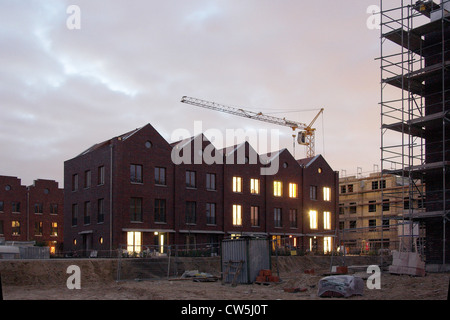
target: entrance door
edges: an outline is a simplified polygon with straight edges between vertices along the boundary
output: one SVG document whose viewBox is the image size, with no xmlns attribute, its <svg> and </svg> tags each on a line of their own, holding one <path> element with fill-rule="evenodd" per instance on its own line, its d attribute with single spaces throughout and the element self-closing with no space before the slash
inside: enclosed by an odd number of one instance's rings
<svg viewBox="0 0 450 320">
<path fill-rule="evenodd" d="M 162 232 L 155 232 L 154 235 L 154 243 L 156 247 L 156 251 L 160 253 L 167 253 L 167 251 L 166 247 L 168 243 L 168 233 Z"/>
</svg>

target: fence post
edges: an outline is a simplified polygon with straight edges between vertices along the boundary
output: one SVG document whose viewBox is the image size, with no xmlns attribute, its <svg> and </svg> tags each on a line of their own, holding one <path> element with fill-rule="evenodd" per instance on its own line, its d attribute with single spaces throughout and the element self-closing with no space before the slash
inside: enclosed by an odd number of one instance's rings
<svg viewBox="0 0 450 320">
<path fill-rule="evenodd" d="M 0 274 L 0 301 L 3 301 L 2 284 L 2 280 L 1 273 Z"/>
</svg>

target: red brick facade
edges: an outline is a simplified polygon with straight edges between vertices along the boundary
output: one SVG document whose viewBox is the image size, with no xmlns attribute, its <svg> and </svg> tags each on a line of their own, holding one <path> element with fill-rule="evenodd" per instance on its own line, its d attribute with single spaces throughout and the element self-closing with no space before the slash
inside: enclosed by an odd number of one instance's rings
<svg viewBox="0 0 450 320">
<path fill-rule="evenodd" d="M 64 210 L 65 224 L 64 251 L 115 250 L 121 245 L 133 251 L 133 245 L 159 245 L 174 244 L 192 246 L 199 244 L 217 242 L 232 235 L 256 234 L 279 239 L 290 239 L 285 243 L 308 251 L 312 243 L 317 244 L 314 249 L 323 250 L 323 235 L 333 235 L 336 224 L 338 176 L 320 155 L 310 159 L 296 161 L 285 148 L 267 157 L 273 162 L 278 161 L 280 170 L 274 175 L 261 175 L 261 169 L 271 164 L 261 160 L 248 143 L 218 150 L 202 135 L 169 145 L 149 123 L 143 127 L 95 145 L 64 164 L 64 187 L 65 191 Z M 313 230 L 309 229 L 309 212 L 315 209 L 317 222 Z M 316 199 L 310 200 L 310 186 L 315 186 L 317 193 Z M 323 211 L 330 212 L 329 222 L 324 229 Z M 173 153 L 184 159 L 184 163 L 173 163 L 172 158 Z M 215 163 L 203 157 L 201 151 L 214 156 Z M 329 199 L 323 200 L 323 187 L 329 188 Z M 245 156 L 243 160 L 237 156 L 242 151 Z M 141 237 L 136 242 L 132 237 Z"/>
<path fill-rule="evenodd" d="M 63 212 L 64 208 L 63 199 L 63 189 L 60 189 L 57 182 L 52 180 L 35 180 L 33 185 L 26 187 L 21 184 L 21 180 L 16 177 L 0 176 L 0 237 L 4 237 L 6 241 L 34 241 L 39 245 L 49 246 L 52 252 L 58 251 L 62 249 L 63 232 Z"/>
</svg>

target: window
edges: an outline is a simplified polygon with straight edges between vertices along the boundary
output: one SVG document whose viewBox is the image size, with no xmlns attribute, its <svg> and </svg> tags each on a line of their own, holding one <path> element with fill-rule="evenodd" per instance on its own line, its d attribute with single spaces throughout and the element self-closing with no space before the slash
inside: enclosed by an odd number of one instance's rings
<svg viewBox="0 0 450 320">
<path fill-rule="evenodd" d="M 90 201 L 86 201 L 84 204 L 84 223 L 85 225 L 90 224 L 90 209 L 91 205 Z"/>
<path fill-rule="evenodd" d="M 344 221 L 339 221 L 339 230 L 343 230 L 345 225 Z"/>
<path fill-rule="evenodd" d="M 18 221 L 13 221 L 11 222 L 12 230 L 12 235 L 15 236 L 19 236 L 21 232 L 20 229 L 20 222 Z"/>
<path fill-rule="evenodd" d="M 349 194 L 350 193 L 354 192 L 353 191 L 353 184 L 351 184 L 347 186 Z"/>
<path fill-rule="evenodd" d="M 0 220 L 0 235 L 4 235 L 4 224 L 3 220 Z"/>
<path fill-rule="evenodd" d="M 216 208 L 216 204 L 214 203 L 206 203 L 206 223 L 208 224 L 215 225 L 216 223 L 216 212 L 215 214 Z"/>
<path fill-rule="evenodd" d="M 89 170 L 85 171 L 84 176 L 84 188 L 90 188 L 91 186 L 91 172 L 92 171 Z"/>
<path fill-rule="evenodd" d="M 380 188 L 385 189 L 386 187 L 386 179 L 385 181 L 384 179 L 380 181 Z"/>
<path fill-rule="evenodd" d="M 160 185 L 166 185 L 166 168 L 162 167 L 155 167 L 155 184 Z"/>
<path fill-rule="evenodd" d="M 384 218 L 382 221 L 382 229 L 384 230 L 388 230 L 390 229 L 389 224 L 390 224 L 389 219 Z"/>
<path fill-rule="evenodd" d="M 34 231 L 34 235 L 37 236 L 42 236 L 43 232 L 43 222 L 39 221 L 37 221 L 35 222 Z"/>
<path fill-rule="evenodd" d="M 259 227 L 260 226 L 259 217 L 259 207 L 257 206 L 251 206 L 251 226 L 255 227 Z"/>
<path fill-rule="evenodd" d="M 216 175 L 213 173 L 207 173 L 206 176 L 206 189 L 209 190 L 216 190 Z"/>
<path fill-rule="evenodd" d="M 20 202 L 14 202 L 16 201 L 12 202 L 12 212 L 20 213 Z"/>
<path fill-rule="evenodd" d="M 352 232 L 357 231 L 355 230 L 357 225 L 356 220 L 351 220 L 353 221 L 349 221 L 349 229 L 352 229 L 349 231 L 354 231 Z"/>
<path fill-rule="evenodd" d="M 378 185 L 378 181 L 372 181 L 372 190 L 377 190 L 379 188 Z"/>
<path fill-rule="evenodd" d="M 130 167 L 130 181 L 133 183 L 143 183 L 143 169 L 142 165 L 136 164 L 131 164 Z"/>
<path fill-rule="evenodd" d="M 250 193 L 253 194 L 259 194 L 260 192 L 260 180 L 255 178 L 251 178 L 250 181 Z"/>
<path fill-rule="evenodd" d="M 408 210 L 410 208 L 410 204 L 409 197 L 405 197 L 404 200 L 403 205 L 403 209 Z"/>
<path fill-rule="evenodd" d="M 351 202 L 349 205 L 349 213 L 351 213 L 352 214 L 357 212 L 357 207 L 355 202 Z"/>
<path fill-rule="evenodd" d="M 186 203 L 186 207 L 185 222 L 188 224 L 195 224 L 196 222 L 196 202 L 194 201 L 187 201 Z"/>
<path fill-rule="evenodd" d="M 317 222 L 318 217 L 317 212 L 316 210 L 311 210 L 309 211 L 310 225 L 310 229 L 317 229 L 318 225 L 318 220 Z"/>
<path fill-rule="evenodd" d="M 283 196 L 282 195 L 282 182 L 280 181 L 274 181 L 273 184 L 273 195 L 279 197 Z"/>
<path fill-rule="evenodd" d="M 236 226 L 242 226 L 242 206 L 240 205 L 235 205 L 237 204 L 233 205 L 233 210 L 232 217 L 233 225 Z"/>
<path fill-rule="evenodd" d="M 77 226 L 78 210 L 78 204 L 72 204 L 72 226 Z"/>
<path fill-rule="evenodd" d="M 331 212 L 327 211 L 324 211 L 323 213 L 324 229 L 325 230 L 331 230 Z"/>
<path fill-rule="evenodd" d="M 156 222 L 160 222 L 165 223 L 166 221 L 166 200 L 164 199 L 155 199 L 154 216 L 155 223 Z"/>
<path fill-rule="evenodd" d="M 104 221 L 104 199 L 98 199 L 97 204 L 97 223 L 103 223 Z"/>
<path fill-rule="evenodd" d="M 345 185 L 341 185 L 340 188 L 340 192 L 341 194 L 345 194 L 346 192 L 346 186 Z"/>
<path fill-rule="evenodd" d="M 344 205 L 345 204 L 341 203 L 339 205 L 339 213 L 340 215 L 345 213 Z"/>
<path fill-rule="evenodd" d="M 35 215 L 36 214 L 42 214 L 43 212 L 43 204 L 41 203 L 35 203 L 34 208 Z"/>
<path fill-rule="evenodd" d="M 282 227 L 282 212 L 281 208 L 274 208 L 274 227 Z"/>
<path fill-rule="evenodd" d="M 311 185 L 310 188 L 310 199 L 313 200 L 317 200 L 317 186 Z"/>
<path fill-rule="evenodd" d="M 233 176 L 233 179 L 232 184 L 233 182 L 232 188 L 233 192 L 237 192 L 238 193 L 242 192 L 242 178 L 237 176 Z"/>
<path fill-rule="evenodd" d="M 51 236 L 58 236 L 58 226 L 57 222 L 51 222 L 50 235 Z"/>
<path fill-rule="evenodd" d="M 369 231 L 376 231 L 376 219 L 369 219 L 368 224 L 369 222 Z"/>
<path fill-rule="evenodd" d="M 192 188 L 196 188 L 196 173 L 195 171 L 191 171 L 187 170 L 186 173 L 186 187 Z"/>
<path fill-rule="evenodd" d="M 78 189 L 78 174 L 73 174 L 72 177 L 72 191 L 77 191 Z"/>
<path fill-rule="evenodd" d="M 2 201 L 0 201 L 0 212 L 3 212 L 4 210 L 4 202 Z"/>
<path fill-rule="evenodd" d="M 293 228 L 297 228 L 297 209 L 290 209 L 289 212 L 290 227 Z"/>
<path fill-rule="evenodd" d="M 371 200 L 370 199 L 369 204 L 368 212 L 376 212 L 376 202 L 375 200 Z"/>
<path fill-rule="evenodd" d="M 298 191 L 297 184 L 295 183 L 289 183 L 289 197 L 292 198 L 297 198 L 298 196 Z"/>
<path fill-rule="evenodd" d="M 127 250 L 130 254 L 135 253 L 140 253 L 141 251 L 141 242 L 142 236 L 141 232 L 135 232 L 131 231 L 133 232 L 127 232 Z"/>
<path fill-rule="evenodd" d="M 98 169 L 98 183 L 96 184 L 100 185 L 103 185 L 105 182 L 105 167 L 103 166 L 99 166 Z"/>
<path fill-rule="evenodd" d="M 383 199 L 382 210 L 384 211 L 388 211 L 390 210 L 390 206 L 389 199 Z"/>
<path fill-rule="evenodd" d="M 331 201 L 331 189 L 328 187 L 323 187 L 323 200 L 326 201 Z"/>
<path fill-rule="evenodd" d="M 58 204 L 52 203 L 50 205 L 50 214 L 54 214 L 54 215 L 58 214 Z"/>
<path fill-rule="evenodd" d="M 141 222 L 143 221 L 142 212 L 142 198 L 138 198 L 132 197 L 130 200 L 130 220 L 133 222 Z"/>
<path fill-rule="evenodd" d="M 332 238 L 330 237 L 324 237 L 323 240 L 324 254 L 326 254 L 330 252 L 331 252 L 332 248 Z"/>
</svg>

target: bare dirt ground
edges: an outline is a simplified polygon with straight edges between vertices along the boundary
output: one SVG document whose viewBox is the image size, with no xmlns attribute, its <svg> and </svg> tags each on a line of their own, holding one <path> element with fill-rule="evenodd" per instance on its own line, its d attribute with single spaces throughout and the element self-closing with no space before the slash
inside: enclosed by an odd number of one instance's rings
<svg viewBox="0 0 450 320">
<path fill-rule="evenodd" d="M 292 257 L 292 259 L 286 258 L 271 267 L 274 273 L 278 271 L 282 281 L 268 285 L 258 284 L 240 284 L 235 287 L 228 285 L 222 285 L 220 280 L 216 282 L 196 282 L 189 280 L 168 281 L 168 279 L 139 281 L 135 280 L 115 281 L 115 262 L 106 260 L 91 261 L 87 260 L 73 261 L 16 262 L 0 261 L 0 271 L 2 275 L 3 295 L 4 300 L 279 300 L 317 300 L 324 299 L 317 296 L 318 282 L 326 271 L 329 260 L 312 260 L 305 257 Z M 405 275 L 395 275 L 385 272 L 381 273 L 381 289 L 369 289 L 365 287 L 363 295 L 336 299 L 355 300 L 443 300 L 447 299 L 449 285 L 450 273 L 429 273 L 424 277 L 416 277 Z M 69 276 L 66 272 L 67 266 L 75 263 L 79 264 L 82 270 L 81 289 L 68 289 L 65 282 Z M 219 260 L 198 260 L 194 263 L 185 263 L 190 270 L 200 266 L 216 275 L 220 270 L 217 266 Z M 291 293 L 285 292 L 284 288 L 303 288 L 302 292 Z M 305 269 L 315 267 L 315 274 L 304 274 Z M 368 273 L 359 271 L 356 275 L 367 279 Z"/>
</svg>

